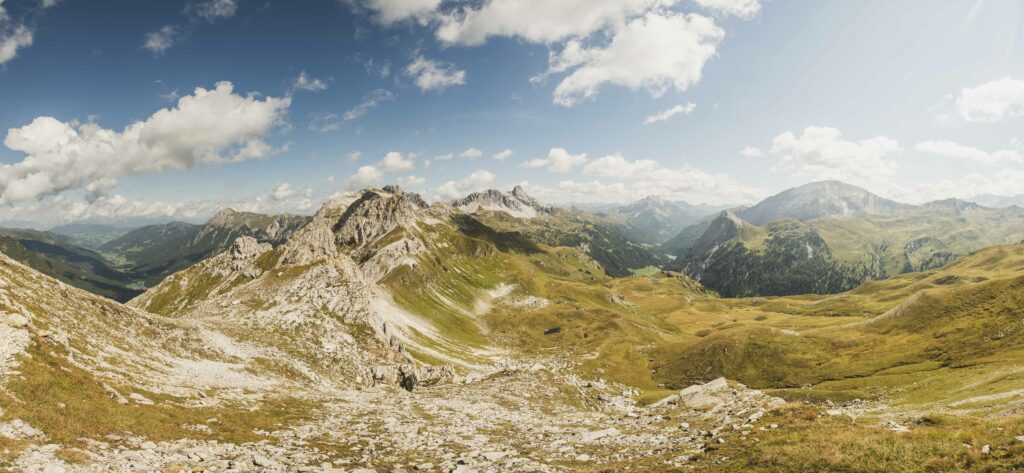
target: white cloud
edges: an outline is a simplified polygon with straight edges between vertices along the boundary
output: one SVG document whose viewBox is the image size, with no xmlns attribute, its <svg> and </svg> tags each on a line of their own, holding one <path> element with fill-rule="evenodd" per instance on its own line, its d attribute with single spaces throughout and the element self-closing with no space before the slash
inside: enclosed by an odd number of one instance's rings
<svg viewBox="0 0 1024 473">
<path fill-rule="evenodd" d="M 631 179 L 652 174 L 660 169 L 660 165 L 656 162 L 652 160 L 644 160 L 628 161 L 621 155 L 616 154 L 605 156 L 587 164 L 584 168 L 583 172 L 587 175 L 621 178 L 622 179 Z"/>
<path fill-rule="evenodd" d="M 916 144 L 914 149 L 921 152 L 935 154 L 940 156 L 976 162 L 987 165 L 993 166 L 1005 163 L 1012 163 L 1019 164 L 1024 162 L 1020 152 L 1013 150 L 1000 150 L 993 152 L 989 152 L 975 148 L 961 145 L 951 141 L 941 140 L 943 141 L 925 141 Z"/>
<path fill-rule="evenodd" d="M 440 91 L 452 86 L 464 84 L 466 79 L 466 72 L 459 69 L 453 64 L 426 58 L 422 56 L 418 56 L 406 67 L 405 72 L 408 76 L 413 77 L 416 84 L 423 92 L 433 91 Z"/>
<path fill-rule="evenodd" d="M 646 117 L 644 123 L 649 124 L 666 121 L 677 114 L 682 114 L 687 115 L 693 112 L 697 105 L 691 102 L 684 105 L 679 105 L 650 116 Z"/>
<path fill-rule="evenodd" d="M 19 49 L 30 46 L 33 42 L 34 36 L 32 30 L 23 24 L 17 23 L 11 20 L 3 6 L 3 0 L 0 0 L 0 65 L 3 65 L 16 57 Z"/>
<path fill-rule="evenodd" d="M 694 0 L 697 5 L 714 13 L 720 16 L 734 16 L 743 19 L 749 19 L 754 17 L 760 12 L 761 8 L 760 0 Z"/>
<path fill-rule="evenodd" d="M 382 78 L 387 78 L 391 72 L 391 63 L 389 60 L 377 61 L 373 58 L 371 58 L 362 63 L 368 74 Z"/>
<path fill-rule="evenodd" d="M 351 163 L 353 163 L 359 160 L 363 156 L 363 152 L 356 150 L 358 151 L 353 151 L 349 153 L 346 155 L 346 159 Z"/>
<path fill-rule="evenodd" d="M 460 45 L 481 45 L 491 36 L 517 37 L 534 43 L 551 43 L 573 37 L 584 37 L 602 29 L 623 23 L 625 19 L 656 7 L 673 5 L 674 0 L 531 0 L 503 1 L 489 0 L 477 9 L 466 7 L 444 16 L 436 33 L 439 40 Z"/>
<path fill-rule="evenodd" d="M 443 184 L 437 189 L 436 193 L 439 198 L 446 199 L 455 199 L 463 196 L 469 193 L 485 190 L 496 179 L 496 175 L 486 170 L 477 170 L 462 180 L 456 181 L 448 181 Z"/>
<path fill-rule="evenodd" d="M 375 167 L 371 165 L 366 165 L 359 168 L 355 174 L 348 179 L 346 186 L 348 190 L 359 190 L 368 187 L 378 185 L 384 177 L 384 173 L 379 170 Z"/>
<path fill-rule="evenodd" d="M 215 21 L 221 18 L 226 18 L 234 16 L 237 12 L 237 0 L 209 0 L 199 4 L 195 8 L 196 13 L 201 17 L 211 22 Z"/>
<path fill-rule="evenodd" d="M 403 177 L 396 180 L 396 183 L 400 186 L 404 188 L 409 188 L 419 186 L 425 183 L 426 181 L 424 178 L 411 175 L 409 176 Z"/>
<path fill-rule="evenodd" d="M 272 197 L 276 200 L 284 200 L 295 195 L 299 193 L 300 191 L 291 186 L 288 182 L 281 182 L 274 187 L 271 193 Z"/>
<path fill-rule="evenodd" d="M 440 161 L 445 161 L 450 160 L 454 158 L 454 154 L 450 153 L 445 153 L 447 154 L 435 156 L 433 160 Z"/>
<path fill-rule="evenodd" d="M 501 161 L 506 159 L 510 157 L 514 154 L 514 151 L 510 149 L 506 149 L 493 155 L 493 159 Z"/>
<path fill-rule="evenodd" d="M 469 148 L 458 155 L 463 158 L 470 159 L 475 159 L 480 157 L 484 154 L 482 151 L 476 148 Z"/>
<path fill-rule="evenodd" d="M 49 117 L 38 117 L 25 127 L 9 129 L 4 143 L 8 148 L 25 153 L 28 157 L 17 163 L 0 166 L 0 204 L 7 204 L 87 186 L 101 180 L 128 175 L 186 169 L 201 164 L 217 164 L 266 157 L 277 150 L 262 140 L 282 119 L 290 105 L 290 99 L 269 97 L 259 101 L 254 94 L 243 96 L 234 93 L 231 82 L 220 82 L 211 90 L 197 88 L 193 95 L 182 97 L 174 108 L 159 110 L 147 119 L 130 124 L 120 132 L 103 128 L 91 122 L 78 126 Z"/>
<path fill-rule="evenodd" d="M 328 113 L 317 113 L 313 115 L 309 123 L 308 128 L 309 130 L 324 133 L 338 130 L 341 125 L 338 114 L 326 112 Z"/>
<path fill-rule="evenodd" d="M 384 25 L 389 25 L 398 22 L 410 19 L 425 21 L 430 18 L 441 3 L 441 0 L 362 0 L 359 5 L 374 12 L 377 20 Z"/>
<path fill-rule="evenodd" d="M 305 71 L 301 71 L 299 76 L 293 81 L 293 89 L 311 92 L 318 92 L 326 90 L 328 87 L 327 83 L 320 79 L 308 76 Z"/>
<path fill-rule="evenodd" d="M 396 152 L 390 152 L 386 154 L 384 159 L 377 164 L 377 168 L 386 173 L 395 172 L 411 171 L 416 167 L 411 157 L 404 156 L 400 153 Z"/>
<path fill-rule="evenodd" d="M 753 202 L 767 196 L 766 190 L 741 185 L 733 177 L 723 174 L 711 174 L 685 165 L 680 168 L 665 168 L 653 160 L 627 160 L 623 156 L 616 154 L 602 157 L 587 164 L 582 172 L 587 175 L 624 180 L 630 183 L 593 181 L 588 182 L 562 181 L 556 189 L 548 189 L 549 197 L 560 200 L 619 202 L 633 200 L 653 195 L 675 200 L 683 200 L 691 203 L 732 204 Z"/>
<path fill-rule="evenodd" d="M 890 158 L 902 151 L 897 141 L 883 136 L 857 141 L 844 140 L 839 130 L 833 128 L 812 126 L 806 128 L 799 137 L 789 131 L 776 136 L 773 142 L 772 153 L 786 153 L 776 169 L 780 171 L 791 172 L 797 177 L 809 176 L 816 179 L 836 179 L 860 185 L 888 183 L 887 179 L 896 172 L 897 165 Z"/>
<path fill-rule="evenodd" d="M 1024 171 L 1013 169 L 1002 169 L 989 174 L 974 173 L 952 179 L 945 178 L 926 182 L 906 187 L 894 186 L 888 191 L 888 197 L 911 203 L 920 203 L 949 198 L 970 199 L 984 195 L 988 195 L 1012 197 L 1024 193 Z"/>
<path fill-rule="evenodd" d="M 178 30 L 174 26 L 168 25 L 156 31 L 148 33 L 144 36 L 144 42 L 142 47 L 150 51 L 156 55 L 162 54 L 174 44 L 178 37 Z"/>
<path fill-rule="evenodd" d="M 746 157 L 760 157 L 765 156 L 763 152 L 759 147 L 748 146 L 740 150 L 739 154 Z"/>
<path fill-rule="evenodd" d="M 678 169 L 658 168 L 657 172 L 652 174 L 634 174 L 629 178 L 629 182 L 603 182 L 599 180 L 581 182 L 572 180 L 561 181 L 557 187 L 532 186 L 527 189 L 530 194 L 547 201 L 576 202 L 623 202 L 635 200 L 650 196 L 659 196 L 667 199 L 684 201 L 695 204 L 705 204 L 724 205 L 756 202 L 769 194 L 767 190 L 740 185 L 733 177 L 722 174 L 711 174 L 686 166 Z"/>
<path fill-rule="evenodd" d="M 586 161 L 586 153 L 575 155 L 571 154 L 562 148 L 552 148 L 549 152 L 548 157 L 543 159 L 533 159 L 522 164 L 521 167 L 532 168 L 547 167 L 550 172 L 562 174 L 569 172 L 572 167 L 582 164 Z"/>
<path fill-rule="evenodd" d="M 964 120 L 971 122 L 993 122 L 1008 118 L 1014 118 L 1024 116 L 1024 80 L 1017 80 L 1006 77 L 999 80 L 988 82 L 973 88 L 965 88 L 960 91 L 955 102 L 957 111 Z"/>
<path fill-rule="evenodd" d="M 700 80 L 704 64 L 715 55 L 717 46 L 724 36 L 724 31 L 710 18 L 695 14 L 682 14 L 660 11 L 648 13 L 642 17 L 630 20 L 616 30 L 609 44 L 605 47 L 588 48 L 575 40 L 569 41 L 560 53 L 551 55 L 547 75 L 572 70 L 555 88 L 554 103 L 565 106 L 573 106 L 583 99 L 595 97 L 600 87 L 608 83 L 635 90 L 644 88 L 657 97 L 673 88 L 681 93 Z"/>
<path fill-rule="evenodd" d="M 357 119 L 363 116 L 367 113 L 375 108 L 383 102 L 388 101 L 393 102 L 395 98 L 394 94 L 389 91 L 382 89 L 378 89 L 369 93 L 360 104 L 345 112 L 344 117 L 345 122 Z"/>
</svg>

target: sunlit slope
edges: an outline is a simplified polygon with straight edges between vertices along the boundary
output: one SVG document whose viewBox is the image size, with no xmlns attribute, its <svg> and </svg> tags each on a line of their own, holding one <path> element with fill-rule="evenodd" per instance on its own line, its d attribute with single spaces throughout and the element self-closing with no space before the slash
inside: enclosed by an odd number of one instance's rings
<svg viewBox="0 0 1024 473">
<path fill-rule="evenodd" d="M 760 387 L 784 388 L 793 397 L 824 398 L 884 398 L 907 403 L 954 403 L 979 395 L 1005 393 L 1021 381 L 1016 365 L 1024 360 L 1022 320 L 1024 307 L 1024 244 L 986 248 L 944 268 L 927 272 L 906 274 L 889 280 L 868 283 L 852 291 L 838 295 L 729 300 L 726 310 L 733 314 L 762 313 L 754 319 L 720 325 L 695 341 L 663 345 L 658 352 L 657 379 L 675 387 L 722 375 Z M 826 323 L 831 319 L 844 323 Z"/>
</svg>

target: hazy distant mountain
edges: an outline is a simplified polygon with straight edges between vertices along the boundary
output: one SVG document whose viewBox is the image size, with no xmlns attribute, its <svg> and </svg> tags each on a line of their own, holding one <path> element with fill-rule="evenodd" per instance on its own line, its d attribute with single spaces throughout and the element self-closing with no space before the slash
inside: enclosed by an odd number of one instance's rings
<svg viewBox="0 0 1024 473">
<path fill-rule="evenodd" d="M 906 272 L 933 269 L 985 246 L 1017 242 L 1024 239 L 1024 209 L 1017 207 L 1002 209 L 987 208 L 971 202 L 953 199 L 931 202 L 918 207 L 908 206 L 900 212 L 889 206 L 890 215 L 880 215 L 878 210 L 887 208 L 869 200 L 875 212 L 858 214 L 842 213 L 834 217 L 820 217 L 803 221 L 785 217 L 760 226 L 740 220 L 738 216 L 724 212 L 714 220 L 684 229 L 673 241 L 688 244 L 669 266 L 728 296 L 781 295 L 808 293 L 830 293 L 848 290 L 870 279 L 884 279 Z"/>
<path fill-rule="evenodd" d="M 608 218 L 605 215 L 545 206 L 528 195 L 518 186 L 510 192 L 491 190 L 475 193 L 453 202 L 453 206 L 465 212 L 474 214 L 481 222 L 499 231 L 518 232 L 539 243 L 551 246 L 562 246 L 580 248 L 600 265 L 608 275 L 623 276 L 632 274 L 632 270 L 660 264 L 665 259 L 631 238 L 632 229 L 622 221 Z"/>
<path fill-rule="evenodd" d="M 714 214 L 730 206 L 694 205 L 681 201 L 671 201 L 657 196 L 650 196 L 632 203 L 620 206 L 607 213 L 622 216 L 629 227 L 634 230 L 633 235 L 639 240 L 647 243 L 660 244 L 670 239 L 685 228 L 699 222 L 707 216 Z"/>
<path fill-rule="evenodd" d="M 57 234 L 29 229 L 0 229 L 0 252 L 36 270 L 72 285 L 106 297 L 120 301 L 125 301 L 140 293 L 141 289 L 133 284 L 132 278 L 118 270 L 112 263 L 96 252 L 77 246 L 68 238 Z"/>
<path fill-rule="evenodd" d="M 146 226 L 127 233 L 100 246 L 99 251 L 123 265 L 130 274 L 145 281 L 148 286 L 154 284 L 171 274 L 228 249 L 235 239 L 242 236 L 253 236 L 257 241 L 278 244 L 284 241 L 297 229 L 309 221 L 310 217 L 289 215 L 267 215 L 224 209 L 213 216 L 206 224 L 198 225 L 180 222 Z"/>
<path fill-rule="evenodd" d="M 1019 194 L 1015 196 L 999 196 L 988 194 L 968 199 L 971 201 L 987 207 L 993 207 L 998 208 L 1007 207 L 1014 205 L 1024 207 L 1024 194 Z"/>
<path fill-rule="evenodd" d="M 92 249 L 96 249 L 105 243 L 126 234 L 136 228 L 129 226 L 121 226 L 91 223 L 74 223 L 55 226 L 48 231 L 56 234 L 63 235 L 80 246 Z"/>
<path fill-rule="evenodd" d="M 753 206 L 737 213 L 740 218 L 756 225 L 764 225 L 773 221 L 785 218 L 801 220 L 810 220 L 816 218 L 873 215 L 890 215 L 913 208 L 913 206 L 886 199 L 873 194 L 859 187 L 837 181 L 820 181 L 790 189 L 765 199 Z"/>
</svg>

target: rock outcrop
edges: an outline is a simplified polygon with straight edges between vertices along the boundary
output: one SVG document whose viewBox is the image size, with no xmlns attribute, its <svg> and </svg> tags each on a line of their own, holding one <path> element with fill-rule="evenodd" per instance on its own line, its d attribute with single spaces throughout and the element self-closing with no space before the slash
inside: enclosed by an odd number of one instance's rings
<svg viewBox="0 0 1024 473">
<path fill-rule="evenodd" d="M 503 212 L 513 217 L 527 219 L 536 217 L 539 212 L 548 212 L 550 209 L 539 204 L 536 200 L 529 196 L 521 186 L 516 186 L 510 193 L 494 189 L 490 189 L 482 192 L 473 193 L 463 198 L 453 201 L 451 205 L 466 213 L 474 213 L 480 211 L 492 211 Z"/>
</svg>

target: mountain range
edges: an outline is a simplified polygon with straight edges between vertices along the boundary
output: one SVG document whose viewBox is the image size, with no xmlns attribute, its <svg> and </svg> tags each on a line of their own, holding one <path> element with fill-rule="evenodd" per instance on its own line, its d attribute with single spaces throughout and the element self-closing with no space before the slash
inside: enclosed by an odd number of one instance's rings
<svg viewBox="0 0 1024 473">
<path fill-rule="evenodd" d="M 21 472 L 46 463 L 70 470 L 251 470 L 262 471 L 347 470 L 494 471 L 695 469 L 699 471 L 859 470 L 911 470 L 940 456 L 949 469 L 1011 470 L 1018 460 L 1022 400 L 1014 373 L 1024 356 L 1020 314 L 1024 244 L 999 245 L 981 249 L 939 268 L 896 275 L 836 294 L 729 299 L 684 274 L 660 271 L 641 276 L 609 277 L 588 245 L 550 245 L 516 229 L 537 221 L 555 235 L 577 219 L 591 225 L 596 215 L 536 207 L 524 195 L 483 193 L 466 212 L 447 202 L 429 203 L 396 187 L 370 189 L 332 199 L 275 243 L 237 235 L 224 250 L 174 273 L 124 305 L 75 288 L 0 255 L 0 445 L 0 466 Z M 1012 229 L 991 227 L 996 210 L 950 200 L 891 215 L 826 216 L 804 221 L 789 218 L 758 226 L 727 210 L 712 218 L 693 251 L 718 256 L 732 242 L 760 255 L 802 253 L 808 261 L 827 251 L 836 262 L 846 254 L 819 234 L 875 223 L 862 235 L 937 220 L 936 229 L 961 221 L 971 234 L 935 236 L 946 247 Z M 224 213 L 204 235 L 222 235 L 253 217 Z M 795 447 L 824 439 L 841 452 L 827 457 Z M 537 214 L 515 218 L 501 207 L 528 204 Z M 276 218 L 242 226 L 268 237 Z M 887 444 L 902 454 L 878 458 L 878 448 Z M 704 265 L 702 279 L 718 265 Z M 471 207 L 486 200 L 499 205 Z"/>
</svg>

